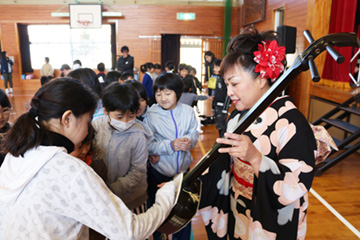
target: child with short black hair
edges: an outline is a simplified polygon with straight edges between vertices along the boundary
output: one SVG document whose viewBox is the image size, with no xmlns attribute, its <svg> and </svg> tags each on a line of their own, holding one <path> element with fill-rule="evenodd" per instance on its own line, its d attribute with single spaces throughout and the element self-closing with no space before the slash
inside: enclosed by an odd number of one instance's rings
<svg viewBox="0 0 360 240">
<path fill-rule="evenodd" d="M 101 62 L 97 65 L 98 74 L 97 75 L 99 81 L 103 88 L 106 86 L 105 79 L 106 74 L 105 69 L 105 64 Z"/>
<path fill-rule="evenodd" d="M 106 86 L 107 86 L 114 82 L 118 82 L 122 83 L 118 80 L 121 80 L 121 73 L 118 71 L 109 71 L 106 76 L 105 79 Z"/>
<path fill-rule="evenodd" d="M 182 93 L 183 83 L 178 75 L 171 73 L 163 73 L 156 80 L 153 88 L 157 103 L 150 108 L 143 122 L 150 127 L 154 135 L 149 145 L 150 164 L 148 171 L 149 205 L 155 202 L 155 193 L 158 189 L 157 185 L 163 182 L 171 179 L 177 174 L 188 170 L 193 160 L 190 151 L 198 141 L 199 134 L 197 131 L 197 123 L 194 111 L 191 107 L 178 102 Z M 190 239 L 191 222 L 184 228 L 173 235 L 174 239 Z M 160 233 L 156 232 L 153 240 L 160 239 Z"/>
<path fill-rule="evenodd" d="M 173 61 L 171 60 L 170 60 L 166 62 L 165 65 L 165 72 L 169 73 L 173 73 L 175 70 L 175 65 Z"/>
<path fill-rule="evenodd" d="M 121 74 L 120 81 L 118 82 L 123 83 L 130 80 L 134 80 L 134 75 L 132 73 L 128 72 L 124 72 Z"/>
<path fill-rule="evenodd" d="M 94 161 L 104 161 L 107 167 L 108 173 L 106 183 L 113 192 L 123 200 L 126 205 L 136 213 L 140 213 L 146 211 L 147 190 L 147 186 L 146 182 L 147 176 L 148 142 L 152 134 L 147 132 L 141 123 L 135 121 L 136 114 L 139 108 L 139 96 L 135 89 L 127 84 L 113 83 L 105 88 L 103 96 L 103 101 L 104 111 L 106 115 L 93 122 L 96 133 L 93 143 Z"/>
<path fill-rule="evenodd" d="M 180 79 L 184 79 L 187 75 L 188 77 L 190 70 L 190 66 L 186 64 L 182 63 L 183 64 L 179 64 L 179 76 L 182 78 Z"/>
<path fill-rule="evenodd" d="M 192 75 L 194 78 L 194 84 L 195 88 L 193 90 L 194 93 L 198 93 L 197 92 L 196 88 L 199 89 L 200 92 L 202 90 L 202 86 L 201 83 L 196 76 L 197 72 L 196 68 L 191 66 L 190 68 L 189 75 Z"/>
<path fill-rule="evenodd" d="M 12 123 L 8 122 L 9 120 L 11 109 L 11 104 L 5 92 L 1 89 L 0 90 L 0 144 L 2 143 L 5 137 L 5 136 L 10 129 L 12 125 Z M 5 156 L 0 150 L 0 166 L 1 166 L 5 157 Z"/>
<path fill-rule="evenodd" d="M 124 82 L 127 84 L 129 84 L 138 92 L 139 96 L 139 109 L 136 115 L 136 118 L 141 121 L 144 119 L 149 108 L 147 104 L 147 96 L 145 87 L 139 82 L 136 80 L 131 80 Z"/>
<path fill-rule="evenodd" d="M 190 75 L 187 75 L 183 81 L 184 86 L 183 87 L 183 92 L 179 100 L 180 103 L 186 104 L 192 107 L 195 106 L 196 102 L 199 100 L 204 100 L 209 99 L 209 96 L 207 95 L 198 95 L 192 91 L 193 87 L 193 79 L 194 77 Z"/>
<path fill-rule="evenodd" d="M 142 78 L 142 83 L 144 86 L 145 87 L 148 98 L 147 101 L 149 105 L 150 106 L 155 103 L 154 93 L 152 87 L 153 89 L 153 80 L 151 76 L 152 72 L 154 71 L 154 67 L 153 63 L 149 62 L 148 62 L 144 64 L 142 64 L 140 69 L 143 74 L 144 72 L 143 80 Z"/>
<path fill-rule="evenodd" d="M 154 66 L 154 71 L 152 75 L 154 82 L 158 76 L 162 73 L 162 68 L 160 64 L 159 63 L 155 63 Z"/>
</svg>

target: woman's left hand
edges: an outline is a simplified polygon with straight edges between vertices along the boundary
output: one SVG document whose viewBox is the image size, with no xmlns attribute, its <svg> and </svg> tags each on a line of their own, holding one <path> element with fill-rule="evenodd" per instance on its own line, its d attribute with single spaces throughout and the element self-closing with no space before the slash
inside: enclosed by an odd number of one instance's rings
<svg viewBox="0 0 360 240">
<path fill-rule="evenodd" d="M 230 147 L 224 148 L 220 148 L 219 151 L 221 153 L 228 153 L 230 156 L 239 158 L 241 160 L 249 162 L 253 167 L 257 165 L 261 166 L 260 165 L 262 157 L 262 155 L 257 149 L 254 145 L 251 140 L 248 136 L 242 134 L 230 133 L 225 133 L 224 137 L 227 137 L 227 139 L 223 138 L 219 138 L 215 141 L 218 143 L 226 144 L 232 146 Z"/>
</svg>

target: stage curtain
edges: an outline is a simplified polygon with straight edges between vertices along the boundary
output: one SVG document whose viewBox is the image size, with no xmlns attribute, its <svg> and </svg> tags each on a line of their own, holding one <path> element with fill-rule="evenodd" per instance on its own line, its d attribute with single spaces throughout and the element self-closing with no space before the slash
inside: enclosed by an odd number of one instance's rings
<svg viewBox="0 0 360 240">
<path fill-rule="evenodd" d="M 22 74 L 28 73 L 32 73 L 33 71 L 31 63 L 30 50 L 30 45 L 28 33 L 28 25 L 20 24 L 18 24 L 18 29 L 20 45 L 21 62 L 22 66 Z"/>
<path fill-rule="evenodd" d="M 112 65 L 111 69 L 114 70 L 116 69 L 116 59 L 117 61 L 116 56 L 116 27 L 114 23 L 112 23 L 110 24 L 111 30 L 111 53 Z"/>
<path fill-rule="evenodd" d="M 322 76 L 322 83 L 329 86 L 337 88 L 350 88 L 349 82 L 351 81 L 349 75 L 350 70 L 351 68 L 350 64 L 350 60 L 356 51 L 350 47 L 341 47 L 343 48 L 334 47 L 337 51 L 345 57 L 345 61 L 341 64 L 337 64 L 331 56 L 327 53 L 325 64 Z M 354 32 L 355 28 L 355 21 L 357 5 L 357 0 L 332 0 L 332 8 L 329 33 Z"/>
<path fill-rule="evenodd" d="M 163 68 L 165 67 L 165 63 L 170 60 L 174 61 L 175 68 L 175 72 L 177 69 L 179 64 L 180 58 L 180 35 L 178 34 L 162 34 L 161 37 L 161 64 Z"/>
</svg>

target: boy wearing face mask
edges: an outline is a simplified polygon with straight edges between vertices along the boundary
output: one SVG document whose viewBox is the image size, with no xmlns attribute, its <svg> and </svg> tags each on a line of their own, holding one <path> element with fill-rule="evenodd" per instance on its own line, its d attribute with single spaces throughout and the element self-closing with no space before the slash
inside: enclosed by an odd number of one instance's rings
<svg viewBox="0 0 360 240">
<path fill-rule="evenodd" d="M 147 173 L 148 145 L 152 133 L 146 131 L 141 123 L 135 122 L 136 114 L 139 108 L 139 97 L 137 92 L 129 84 L 122 84 L 115 82 L 105 88 L 103 94 L 103 104 L 105 115 L 94 121 L 93 123 L 96 133 L 93 143 L 94 157 L 93 161 L 104 161 L 107 168 L 107 179 L 104 179 L 110 189 L 118 196 L 122 199 L 129 209 L 131 209 L 138 214 L 146 210 L 147 190 Z"/>
</svg>

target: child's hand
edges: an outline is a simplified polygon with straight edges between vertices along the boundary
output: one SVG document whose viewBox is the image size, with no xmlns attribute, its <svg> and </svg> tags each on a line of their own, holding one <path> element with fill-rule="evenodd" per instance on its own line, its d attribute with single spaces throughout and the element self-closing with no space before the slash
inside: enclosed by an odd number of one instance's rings
<svg viewBox="0 0 360 240">
<path fill-rule="evenodd" d="M 149 161 L 153 164 L 155 165 L 159 160 L 160 156 L 158 155 L 150 155 L 149 157 Z"/>
<path fill-rule="evenodd" d="M 172 147 L 174 151 L 180 151 L 181 142 L 180 138 L 176 138 L 178 139 L 173 140 L 171 144 L 172 144 Z"/>
<path fill-rule="evenodd" d="M 181 152 L 182 151 L 189 151 L 191 147 L 191 141 L 187 138 L 179 138 L 180 144 L 179 144 Z"/>
</svg>

